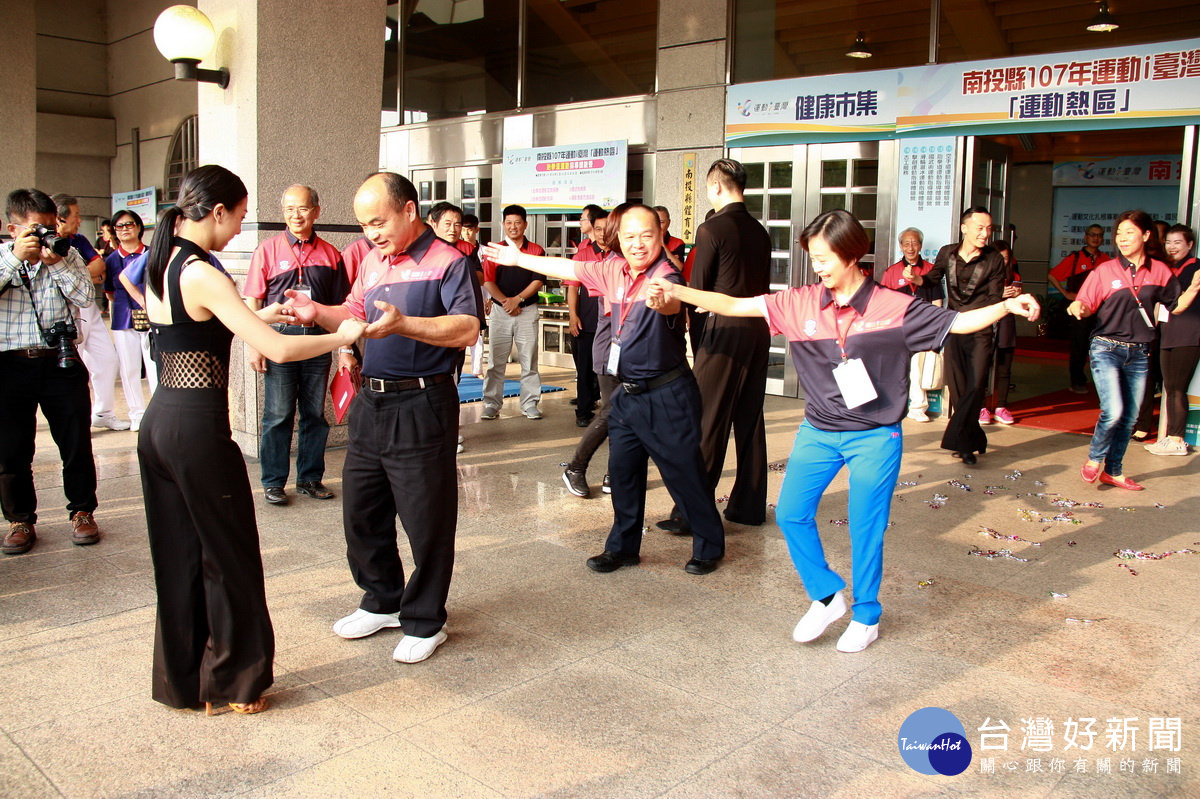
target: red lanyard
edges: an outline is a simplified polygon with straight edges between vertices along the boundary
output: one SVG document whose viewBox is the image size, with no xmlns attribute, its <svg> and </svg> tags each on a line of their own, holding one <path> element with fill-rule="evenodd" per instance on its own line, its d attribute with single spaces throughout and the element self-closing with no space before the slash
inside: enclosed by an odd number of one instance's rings
<svg viewBox="0 0 1200 799">
<path fill-rule="evenodd" d="M 843 363 L 847 361 L 848 357 L 845 346 L 848 335 L 858 314 L 856 310 L 851 306 L 840 307 L 834 303 L 835 326 L 837 333 L 837 339 Z M 843 334 L 841 322 L 843 317 L 842 310 L 850 310 L 849 322 Z"/>
<path fill-rule="evenodd" d="M 297 240 L 298 250 L 296 249 L 296 245 L 291 246 L 297 257 L 298 285 L 305 286 L 304 275 L 304 268 L 306 267 L 308 259 L 304 257 L 304 242 Z M 315 243 L 309 253 L 310 258 L 315 248 Z"/>
<path fill-rule="evenodd" d="M 1139 289 L 1145 285 L 1146 279 L 1143 279 L 1141 287 L 1137 285 L 1136 276 L 1139 272 L 1148 275 L 1150 262 L 1147 256 L 1145 265 L 1140 269 L 1135 269 L 1130 272 L 1130 285 L 1127 287 L 1138 305 L 1142 308 L 1142 304 L 1138 295 Z"/>
<path fill-rule="evenodd" d="M 628 315 L 634 304 L 630 300 L 631 296 L 635 295 L 640 282 L 648 274 L 648 269 L 635 276 L 622 297 L 621 304 L 622 309 L 619 318 L 617 333 L 617 338 L 619 341 L 623 326 Z"/>
</svg>

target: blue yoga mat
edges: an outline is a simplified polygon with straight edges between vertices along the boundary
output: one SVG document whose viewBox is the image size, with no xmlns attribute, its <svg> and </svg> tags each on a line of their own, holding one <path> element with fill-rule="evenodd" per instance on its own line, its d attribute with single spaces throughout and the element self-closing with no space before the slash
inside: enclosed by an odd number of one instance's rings
<svg viewBox="0 0 1200 799">
<path fill-rule="evenodd" d="M 463 373 L 458 386 L 458 391 L 461 403 L 475 402 L 482 401 L 483 380 L 472 375 Z M 503 398 L 519 396 L 520 391 L 520 380 L 505 380 L 503 390 Z M 542 384 L 541 393 L 547 393 L 565 391 L 565 387 Z"/>
</svg>

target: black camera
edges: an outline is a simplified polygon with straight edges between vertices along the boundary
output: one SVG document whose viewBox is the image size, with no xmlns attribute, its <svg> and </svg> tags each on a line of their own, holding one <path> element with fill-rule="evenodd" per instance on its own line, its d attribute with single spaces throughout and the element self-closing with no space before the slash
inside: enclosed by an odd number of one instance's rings
<svg viewBox="0 0 1200 799">
<path fill-rule="evenodd" d="M 43 335 L 48 346 L 57 349 L 57 366 L 61 368 L 70 368 L 82 363 L 73 341 L 78 337 L 78 331 L 73 321 L 67 320 L 55 322 Z"/>
<path fill-rule="evenodd" d="M 41 246 L 50 250 L 61 257 L 65 257 L 72 246 L 69 239 L 58 236 L 55 230 L 44 225 L 36 224 L 31 227 Z"/>
</svg>

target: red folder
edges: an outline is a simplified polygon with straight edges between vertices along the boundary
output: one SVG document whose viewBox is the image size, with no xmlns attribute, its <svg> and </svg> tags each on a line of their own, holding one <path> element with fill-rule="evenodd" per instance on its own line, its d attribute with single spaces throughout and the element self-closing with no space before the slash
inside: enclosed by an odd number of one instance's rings
<svg viewBox="0 0 1200 799">
<path fill-rule="evenodd" d="M 330 391 L 337 423 L 342 423 L 350 405 L 358 390 L 357 382 L 349 370 L 345 368 L 340 368 L 331 382 Z"/>
</svg>

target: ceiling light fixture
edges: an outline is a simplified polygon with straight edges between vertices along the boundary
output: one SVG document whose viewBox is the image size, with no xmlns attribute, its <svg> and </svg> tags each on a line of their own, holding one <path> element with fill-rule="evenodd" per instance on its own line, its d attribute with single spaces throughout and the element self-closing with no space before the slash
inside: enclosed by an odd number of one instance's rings
<svg viewBox="0 0 1200 799">
<path fill-rule="evenodd" d="M 1099 10 L 1087 27 L 1087 30 L 1093 32 L 1110 32 L 1119 28 L 1119 25 L 1109 10 L 1108 0 L 1100 0 Z"/>
<path fill-rule="evenodd" d="M 850 50 L 846 52 L 846 56 L 851 58 L 864 59 L 872 57 L 873 53 L 870 48 L 865 42 L 863 33 L 859 32 Z"/>
</svg>

